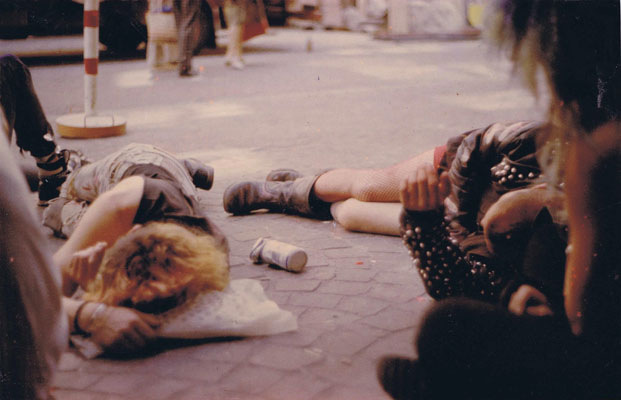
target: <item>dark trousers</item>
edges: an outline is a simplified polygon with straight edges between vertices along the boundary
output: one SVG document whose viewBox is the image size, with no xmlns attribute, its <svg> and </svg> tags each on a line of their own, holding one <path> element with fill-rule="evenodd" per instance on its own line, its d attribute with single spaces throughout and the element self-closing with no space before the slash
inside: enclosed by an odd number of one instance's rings
<svg viewBox="0 0 621 400">
<path fill-rule="evenodd" d="M 56 145 L 52 138 L 53 130 L 46 118 L 33 86 L 31 75 L 27 67 L 16 57 L 12 55 L 0 56 L 0 102 L 8 123 L 9 136 L 15 130 L 17 144 L 20 149 L 30 152 L 33 157 L 42 157 L 50 154 L 55 151 Z"/>
<path fill-rule="evenodd" d="M 191 62 L 192 56 L 198 53 L 203 46 L 211 41 L 215 41 L 215 34 L 213 31 L 213 18 L 210 6 L 203 0 L 174 0 L 173 5 L 178 33 L 178 41 L 180 60 L 180 70 L 189 70 L 191 67 Z"/>
<path fill-rule="evenodd" d="M 546 317 L 517 316 L 508 312 L 505 308 L 469 299 L 448 299 L 436 304 L 425 317 L 416 341 L 425 392 L 430 399 L 546 399 L 592 399 L 619 398 L 620 372 L 618 346 L 610 345 L 614 340 L 573 336 L 563 314 L 558 318 Z"/>
</svg>

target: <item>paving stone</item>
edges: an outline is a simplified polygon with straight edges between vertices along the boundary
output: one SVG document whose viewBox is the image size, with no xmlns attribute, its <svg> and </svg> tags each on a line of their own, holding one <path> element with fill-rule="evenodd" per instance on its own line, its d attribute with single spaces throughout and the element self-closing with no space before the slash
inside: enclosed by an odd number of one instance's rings
<svg viewBox="0 0 621 400">
<path fill-rule="evenodd" d="M 321 250 L 347 248 L 351 247 L 351 244 L 342 240 L 335 240 L 332 238 L 321 238 L 313 240 L 305 240 L 305 246 L 310 249 Z"/>
<path fill-rule="evenodd" d="M 405 285 L 411 287 L 415 285 L 420 282 L 420 277 L 416 276 L 414 272 L 402 273 L 404 272 L 378 272 L 373 280 L 377 282 L 384 283 L 389 283 L 401 285 Z"/>
<path fill-rule="evenodd" d="M 322 392 L 333 385 L 329 382 L 323 379 L 319 379 L 308 373 L 301 371 L 288 375 L 271 387 L 262 395 L 265 399 L 276 400 L 311 400 L 316 394 Z"/>
<path fill-rule="evenodd" d="M 400 285 L 378 283 L 374 283 L 366 294 L 370 297 L 379 299 L 394 303 L 405 303 L 424 293 L 424 288 L 422 292 L 416 288 L 404 287 Z"/>
<path fill-rule="evenodd" d="M 269 367 L 276 369 L 293 371 L 317 362 L 322 358 L 322 355 L 310 350 L 279 345 L 267 344 L 257 353 L 250 358 L 251 363 L 262 366 Z"/>
<path fill-rule="evenodd" d="M 292 294 L 289 299 L 289 304 L 303 306 L 311 307 L 328 308 L 333 309 L 342 298 L 341 295 L 322 293 L 303 292 Z"/>
<path fill-rule="evenodd" d="M 389 400 L 390 396 L 385 393 L 379 388 L 370 390 L 367 388 L 363 389 L 363 388 L 347 386 L 336 386 L 319 393 L 312 400 L 344 400 L 348 399 L 365 400 Z"/>
<path fill-rule="evenodd" d="M 348 324 L 361 318 L 353 314 L 334 310 L 320 309 L 310 309 L 303 313 L 299 318 L 300 330 L 306 325 L 310 325 L 316 329 L 322 327 L 326 329 L 334 329 L 338 326 Z"/>
<path fill-rule="evenodd" d="M 370 336 L 363 330 L 359 331 L 359 332 L 346 329 L 330 332 L 326 332 L 313 343 L 313 345 L 332 355 L 343 355 L 352 356 L 359 351 L 375 342 L 376 338 Z"/>
<path fill-rule="evenodd" d="M 220 388 L 211 384 L 197 384 L 185 391 L 176 393 L 173 400 L 200 400 L 204 399 L 213 400 L 264 400 L 263 398 L 257 395 L 245 393 L 240 393 Z"/>
<path fill-rule="evenodd" d="M 236 364 L 220 361 L 216 363 L 208 362 L 204 360 L 187 359 L 182 362 L 178 362 L 174 364 L 174 367 L 169 370 L 168 376 L 174 377 L 180 379 L 187 379 L 206 382 L 215 382 L 234 368 Z"/>
<path fill-rule="evenodd" d="M 86 400 L 84 399 L 93 400 L 124 400 L 128 399 L 128 397 L 106 393 L 99 393 L 81 390 L 69 390 L 59 389 L 52 392 L 55 400 Z"/>
<path fill-rule="evenodd" d="M 327 281 L 322 283 L 317 292 L 323 293 L 327 293 L 349 295 L 359 295 L 365 293 L 369 290 L 369 285 L 365 283 L 355 282 L 333 281 Z"/>
<path fill-rule="evenodd" d="M 74 370 L 72 371 L 58 371 L 54 377 L 53 386 L 62 389 L 85 389 L 107 375 L 100 373 L 94 373 Z"/>
<path fill-rule="evenodd" d="M 269 299 L 273 301 L 280 305 L 287 304 L 289 299 L 293 294 L 294 293 L 285 292 L 281 292 L 271 291 L 269 294 Z"/>
<path fill-rule="evenodd" d="M 269 232 L 265 229 L 260 228 L 258 229 L 248 229 L 235 232 L 232 235 L 235 240 L 243 242 L 250 241 L 255 241 L 259 238 L 269 235 Z"/>
<path fill-rule="evenodd" d="M 242 339 L 210 343 L 199 347 L 192 353 L 189 356 L 195 359 L 205 361 L 232 363 L 238 364 L 246 360 L 260 341 L 260 338 L 244 338 Z"/>
<path fill-rule="evenodd" d="M 315 252 L 309 249 L 310 250 L 306 250 L 307 252 L 308 258 L 306 268 L 313 267 L 317 267 L 326 266 L 330 265 L 330 261 L 324 254 L 319 252 Z"/>
<path fill-rule="evenodd" d="M 273 283 L 274 290 L 281 291 L 312 291 L 316 289 L 321 283 L 319 280 L 309 279 L 281 279 Z"/>
<path fill-rule="evenodd" d="M 231 267 L 234 267 L 242 265 L 246 265 L 250 262 L 248 258 L 243 256 L 231 255 L 229 258 L 229 263 Z M 230 272 L 233 272 L 233 268 L 232 271 Z"/>
<path fill-rule="evenodd" d="M 305 272 L 303 273 L 306 278 L 311 279 L 315 279 L 324 281 L 332 279 L 336 276 L 336 271 L 334 267 L 328 266 L 307 266 Z"/>
<path fill-rule="evenodd" d="M 409 301 L 405 303 L 396 304 L 393 306 L 397 309 L 408 312 L 413 312 L 417 313 L 422 314 L 435 302 L 430 296 L 426 295 L 420 295 Z"/>
<path fill-rule="evenodd" d="M 220 386 L 226 390 L 251 394 L 257 394 L 263 392 L 280 380 L 281 380 L 285 372 L 262 366 L 245 365 L 235 369 L 220 381 Z"/>
<path fill-rule="evenodd" d="M 267 277 L 266 270 L 265 271 L 266 265 L 248 265 L 248 261 L 246 264 L 233 267 L 230 274 L 232 279 L 258 279 Z"/>
<path fill-rule="evenodd" d="M 371 298 L 361 296 L 359 297 L 344 297 L 337 306 L 337 309 L 361 316 L 368 316 L 373 315 L 388 307 L 388 303 L 383 301 Z"/>
<path fill-rule="evenodd" d="M 414 329 L 407 329 L 400 331 L 391 333 L 379 339 L 365 349 L 362 353 L 363 356 L 375 362 L 387 355 L 400 355 L 406 357 L 414 357 L 415 353 L 413 343 L 414 343 L 415 331 Z"/>
<path fill-rule="evenodd" d="M 293 332 L 289 332 L 270 336 L 265 338 L 265 341 L 271 343 L 275 344 L 302 347 L 307 347 L 313 343 L 323 332 L 322 330 L 313 328 L 309 326 L 304 326 Z"/>
<path fill-rule="evenodd" d="M 89 391 L 117 394 L 120 395 L 130 395 L 138 390 L 146 384 L 151 381 L 152 377 L 151 375 L 147 375 L 149 371 L 142 371 L 142 373 L 109 374 L 100 379 L 88 388 Z"/>
<path fill-rule="evenodd" d="M 331 259 L 351 258 L 362 257 L 368 257 L 368 251 L 363 247 L 348 247 L 346 248 L 340 248 L 330 249 L 324 250 L 325 256 Z"/>
<path fill-rule="evenodd" d="M 364 270 L 353 268 L 341 268 L 336 274 L 335 280 L 342 281 L 365 282 L 369 282 L 378 272 L 374 270 Z"/>
<path fill-rule="evenodd" d="M 310 372 L 322 378 L 341 385 L 346 382 L 347 385 L 356 386 L 367 389 L 374 389 L 379 387 L 375 374 L 375 368 L 376 362 L 372 360 L 358 357 L 351 359 L 347 357 L 338 356 L 336 357 L 328 357 L 321 363 L 307 368 Z"/>
<path fill-rule="evenodd" d="M 372 316 L 366 317 L 361 320 L 362 323 L 381 328 L 382 327 L 389 327 L 394 330 L 398 330 L 413 327 L 418 322 L 419 318 L 411 312 L 406 312 L 394 309 L 395 308 L 388 308 Z"/>
<path fill-rule="evenodd" d="M 153 400 L 177 399 L 177 394 L 195 385 L 197 382 L 186 379 L 181 379 L 177 378 L 175 379 L 158 377 L 148 384 L 143 385 L 141 388 L 132 394 L 138 398 Z"/>
</svg>

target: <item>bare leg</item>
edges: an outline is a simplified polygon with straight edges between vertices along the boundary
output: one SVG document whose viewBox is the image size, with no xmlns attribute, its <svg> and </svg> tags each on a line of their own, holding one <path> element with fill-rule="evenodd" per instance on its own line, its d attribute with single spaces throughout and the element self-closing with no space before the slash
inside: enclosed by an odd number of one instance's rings
<svg viewBox="0 0 621 400">
<path fill-rule="evenodd" d="M 350 231 L 362 232 L 398 236 L 400 235 L 400 225 L 399 218 L 402 208 L 400 203 L 390 202 L 362 202 L 357 199 L 350 199 L 332 204 L 331 209 L 331 213 L 334 219 L 344 228 Z"/>
<path fill-rule="evenodd" d="M 227 0 L 225 3 L 224 11 L 228 26 L 228 39 L 227 48 L 225 56 L 225 64 L 234 68 L 235 69 L 244 69 L 244 64 L 242 58 L 242 43 L 243 25 L 245 18 L 246 11 L 245 8 L 245 2 L 241 0 Z"/>
<path fill-rule="evenodd" d="M 331 170 L 321 175 L 314 184 L 314 194 L 320 200 L 331 203 L 354 198 L 363 202 L 399 202 L 399 188 L 402 181 L 409 173 L 425 163 L 433 164 L 434 148 L 412 158 L 382 169 L 353 169 L 345 168 Z"/>
</svg>

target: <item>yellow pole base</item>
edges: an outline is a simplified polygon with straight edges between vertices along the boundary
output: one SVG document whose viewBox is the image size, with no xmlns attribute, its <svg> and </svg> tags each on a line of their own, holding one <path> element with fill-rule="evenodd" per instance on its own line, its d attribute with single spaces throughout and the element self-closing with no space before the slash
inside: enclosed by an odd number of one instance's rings
<svg viewBox="0 0 621 400">
<path fill-rule="evenodd" d="M 69 114 L 58 117 L 56 121 L 57 131 L 62 137 L 71 138 L 97 138 L 122 135 L 126 133 L 126 122 L 125 118 L 113 115 L 99 115 L 87 116 L 83 113 L 79 114 Z"/>
</svg>

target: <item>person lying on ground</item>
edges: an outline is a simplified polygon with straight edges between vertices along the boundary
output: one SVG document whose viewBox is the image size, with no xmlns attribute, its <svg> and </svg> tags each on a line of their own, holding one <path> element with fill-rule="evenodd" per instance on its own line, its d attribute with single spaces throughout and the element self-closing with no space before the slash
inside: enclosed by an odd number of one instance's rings
<svg viewBox="0 0 621 400">
<path fill-rule="evenodd" d="M 514 124 L 494 124 L 482 129 L 477 129 L 449 139 L 445 145 L 424 152 L 410 159 L 382 169 L 362 169 L 342 168 L 330 170 L 314 176 L 302 176 L 298 171 L 285 169 L 270 172 L 264 182 L 242 182 L 228 186 L 222 198 L 225 211 L 237 215 L 244 215 L 260 209 L 306 216 L 313 218 L 328 219 L 332 217 L 345 228 L 349 230 L 400 236 L 400 185 L 412 172 L 427 163 L 446 170 L 456 168 L 450 175 L 455 184 L 456 200 L 461 203 L 460 218 L 468 229 L 472 231 L 477 219 L 478 207 L 484 199 L 483 208 L 489 207 L 488 194 L 491 186 L 500 192 L 524 185 L 536 179 L 539 171 L 534 155 L 535 145 L 534 131 L 540 124 L 523 122 Z M 522 163 L 526 165 L 522 172 L 515 174 L 508 173 L 503 184 L 493 182 L 490 168 L 502 162 L 504 157 L 510 162 L 497 166 L 502 169 L 506 165 L 514 168 Z M 465 136 L 471 138 L 464 143 L 461 155 L 467 159 L 461 164 L 452 165 L 452 161 Z M 480 139 L 495 137 L 493 145 L 483 144 Z"/>
<path fill-rule="evenodd" d="M 546 135 L 546 126 L 503 125 L 497 124 L 487 129 L 473 132 L 465 136 L 455 151 L 446 151 L 444 163 L 452 166 L 448 168 L 435 168 L 430 164 L 424 164 L 406 178 L 401 186 L 401 200 L 403 207 L 401 218 L 401 235 L 430 296 L 437 300 L 449 297 L 463 296 L 493 302 L 508 303 L 508 299 L 521 284 L 530 283 L 549 293 L 557 293 L 555 305 L 559 305 L 561 279 L 548 279 L 548 274 L 562 275 L 565 261 L 564 252 L 566 238 L 565 225 L 551 221 L 562 207 L 563 197 L 561 191 L 548 189 L 545 184 L 534 185 L 535 179 L 540 173 L 536 158 L 536 141 Z M 527 245 L 537 230 L 550 230 L 550 239 L 540 243 L 549 255 L 541 272 L 534 263 L 523 270 L 524 257 L 528 254 Z M 457 211 L 453 213 L 444 209 L 446 201 L 450 194 L 455 200 Z M 551 282 L 556 282 L 555 288 L 545 288 Z"/>
<path fill-rule="evenodd" d="M 126 352 L 141 349 L 155 339 L 159 321 L 154 315 L 169 310 L 204 290 L 223 290 L 229 282 L 228 243 L 220 229 L 210 221 L 199 206 L 197 189 L 186 165 L 171 154 L 154 146 L 138 144 L 131 144 L 98 161 L 77 169 L 69 175 L 61 190 L 61 196 L 53 201 L 44 213 L 47 220 L 62 221 L 63 208 L 72 201 L 88 202 L 88 207 L 78 209 L 80 213 L 69 218 L 72 222 L 79 221 L 66 243 L 55 254 L 53 258 L 62 271 L 62 287 L 65 305 L 73 333 L 86 336 L 109 352 Z M 206 187 L 211 185 L 214 171 L 202 165 L 200 177 L 208 176 Z M 79 288 L 85 293 L 79 298 L 74 297 Z"/>
<path fill-rule="evenodd" d="M 59 150 L 54 140 L 54 132 L 45 115 L 34 88 L 30 72 L 20 59 L 12 55 L 5 55 L 0 57 L 0 133 L 5 135 L 10 141 L 14 131 L 17 145 L 22 151 L 28 151 L 36 161 L 37 167 L 36 171 L 37 175 L 32 181 L 34 186 L 38 186 L 39 205 L 44 206 L 52 199 L 58 197 L 60 187 L 70 171 L 87 161 L 82 154 L 73 150 Z"/>
</svg>

